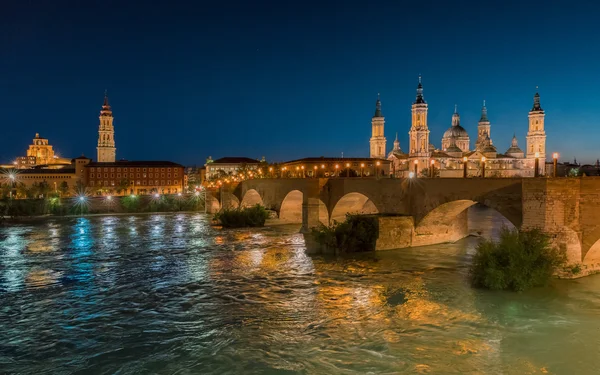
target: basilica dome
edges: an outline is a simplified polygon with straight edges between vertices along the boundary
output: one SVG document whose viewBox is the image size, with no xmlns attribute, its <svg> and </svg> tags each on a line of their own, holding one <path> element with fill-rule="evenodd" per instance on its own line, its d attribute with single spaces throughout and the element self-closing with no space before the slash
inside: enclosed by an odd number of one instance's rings
<svg viewBox="0 0 600 375">
<path fill-rule="evenodd" d="M 453 125 L 445 132 L 443 137 L 446 138 L 468 137 L 468 134 L 466 130 L 460 125 Z"/>
</svg>

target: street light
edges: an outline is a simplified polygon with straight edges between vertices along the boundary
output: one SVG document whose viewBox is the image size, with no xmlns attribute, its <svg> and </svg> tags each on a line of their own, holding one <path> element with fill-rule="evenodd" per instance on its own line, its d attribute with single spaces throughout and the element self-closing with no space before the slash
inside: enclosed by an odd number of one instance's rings
<svg viewBox="0 0 600 375">
<path fill-rule="evenodd" d="M 409 172 L 409 178 L 414 178 L 415 177 L 415 173 L 413 172 Z"/>
<path fill-rule="evenodd" d="M 379 162 L 381 161 L 377 161 L 376 164 L 376 176 L 378 180 L 379 178 L 379 167 L 381 163 Z"/>
<path fill-rule="evenodd" d="M 346 172 L 346 177 L 349 177 L 350 163 L 346 163 L 347 173 Z"/>
<path fill-rule="evenodd" d="M 433 178 L 434 178 L 435 161 L 435 160 L 432 159 L 430 162 L 431 167 L 430 168 L 430 177 Z"/>
<path fill-rule="evenodd" d="M 481 159 L 482 165 L 482 178 L 485 178 L 485 166 L 486 158 L 484 155 Z"/>
<path fill-rule="evenodd" d="M 534 177 L 539 177 L 539 152 L 536 152 L 535 155 L 535 164 Z"/>
<path fill-rule="evenodd" d="M 556 153 L 557 152 L 553 153 L 553 177 L 557 177 L 557 163 L 559 155 L 560 154 Z"/>
<path fill-rule="evenodd" d="M 336 177 L 339 177 L 339 171 L 338 173 L 339 166 L 337 163 L 335 166 L 336 173 Z"/>
<path fill-rule="evenodd" d="M 305 178 L 306 176 L 305 171 L 305 167 L 303 164 L 301 167 L 302 173 L 302 177 Z"/>
<path fill-rule="evenodd" d="M 363 163 L 361 163 L 361 176 L 359 177 L 363 177 L 363 171 L 365 164 Z"/>
<path fill-rule="evenodd" d="M 414 173 L 415 177 L 417 176 L 418 162 L 418 160 L 414 160 L 413 165 L 414 163 Z"/>
<path fill-rule="evenodd" d="M 467 178 L 467 171 L 468 159 L 467 157 L 463 157 L 463 178 Z"/>
<path fill-rule="evenodd" d="M 312 177 L 316 177 L 314 178 L 318 177 L 318 168 L 315 164 L 314 169 L 314 176 Z"/>
</svg>

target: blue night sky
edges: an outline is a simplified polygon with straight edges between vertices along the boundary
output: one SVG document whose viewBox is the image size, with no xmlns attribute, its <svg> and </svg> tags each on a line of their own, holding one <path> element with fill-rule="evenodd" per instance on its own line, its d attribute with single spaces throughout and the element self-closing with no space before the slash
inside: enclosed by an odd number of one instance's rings
<svg viewBox="0 0 600 375">
<path fill-rule="evenodd" d="M 171 160 L 188 165 L 203 164 L 206 157 L 245 156 L 278 161 L 310 156 L 368 156 L 370 128 L 377 92 L 381 93 L 389 152 L 396 132 L 406 152 L 410 120 L 410 105 L 414 99 L 418 73 L 422 74 L 432 142 L 439 148 L 444 130 L 450 126 L 454 104 L 458 104 L 462 125 L 469 131 L 473 148 L 482 100 L 487 100 L 493 142 L 503 153 L 515 132 L 524 149 L 528 115 L 537 84 L 546 114 L 547 152 L 559 151 L 562 159 L 592 162 L 598 158 L 600 102 L 598 7 L 595 2 L 509 1 L 455 2 L 430 1 L 332 2 L 165 1 L 160 3 L 129 1 L 12 1 L 4 1 L 1 14 L 0 103 L 3 116 L 0 143 L 0 162 L 8 162 L 23 154 L 37 131 L 48 139 L 62 157 L 96 156 L 98 117 L 106 88 L 115 116 L 117 158 Z"/>
</svg>

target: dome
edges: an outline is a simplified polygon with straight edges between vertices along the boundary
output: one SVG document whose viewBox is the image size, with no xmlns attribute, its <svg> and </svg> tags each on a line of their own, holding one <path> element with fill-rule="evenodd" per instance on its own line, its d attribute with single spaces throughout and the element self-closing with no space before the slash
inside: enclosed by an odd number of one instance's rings
<svg viewBox="0 0 600 375">
<path fill-rule="evenodd" d="M 469 137 L 467 132 L 462 126 L 458 125 L 453 125 L 455 126 L 452 126 L 445 132 L 443 137 L 446 138 Z"/>
<path fill-rule="evenodd" d="M 497 152 L 496 148 L 492 145 L 487 144 L 482 150 L 483 153 L 495 153 Z"/>
<path fill-rule="evenodd" d="M 448 153 L 462 153 L 462 150 L 454 144 L 450 146 L 445 150 Z"/>
</svg>

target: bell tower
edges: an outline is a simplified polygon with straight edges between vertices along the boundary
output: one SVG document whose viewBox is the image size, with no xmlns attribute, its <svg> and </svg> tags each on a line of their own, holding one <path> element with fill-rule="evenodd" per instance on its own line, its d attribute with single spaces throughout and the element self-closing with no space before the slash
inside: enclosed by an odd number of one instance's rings
<svg viewBox="0 0 600 375">
<path fill-rule="evenodd" d="M 419 82 L 417 88 L 417 94 L 411 110 L 412 114 L 412 124 L 409 133 L 409 157 L 426 158 L 430 157 L 429 146 L 429 131 L 427 123 L 427 118 L 428 106 L 423 97 L 423 87 L 421 81 L 421 76 L 419 76 Z"/>
<path fill-rule="evenodd" d="M 114 134 L 113 119 L 112 111 L 108 101 L 107 93 L 105 91 L 104 101 L 99 118 L 100 122 L 99 127 L 99 132 L 97 151 L 97 162 L 115 162 L 116 156 L 116 152 Z"/>
<path fill-rule="evenodd" d="M 540 96 L 538 92 L 534 96 L 534 103 L 532 108 L 528 115 L 529 119 L 529 129 L 526 138 L 527 145 L 526 152 L 526 158 L 530 160 L 531 165 L 534 165 L 535 158 L 539 158 L 540 174 L 544 174 L 545 169 L 546 151 L 546 136 L 544 127 L 545 117 L 545 113 L 540 104 Z"/>
<path fill-rule="evenodd" d="M 376 103 L 376 108 L 374 116 L 372 118 L 372 136 L 370 140 L 370 158 L 385 158 L 386 154 L 386 139 L 384 135 L 384 128 L 385 120 L 382 114 L 381 109 L 381 103 L 380 98 L 378 93 L 378 97 Z"/>
</svg>

